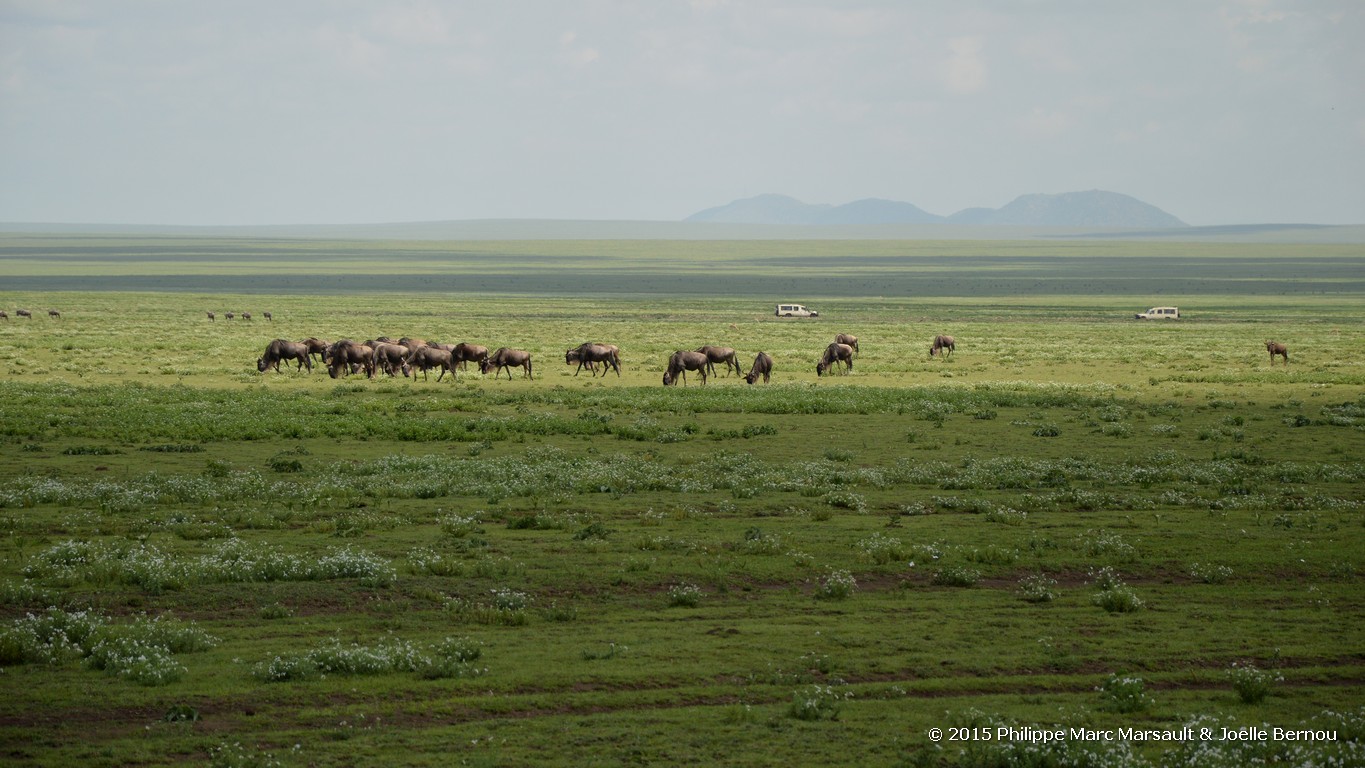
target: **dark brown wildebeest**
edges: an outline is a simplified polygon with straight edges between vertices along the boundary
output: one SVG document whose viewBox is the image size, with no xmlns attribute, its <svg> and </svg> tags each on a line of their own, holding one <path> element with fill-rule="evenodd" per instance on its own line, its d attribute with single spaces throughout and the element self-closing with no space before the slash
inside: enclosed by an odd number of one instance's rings
<svg viewBox="0 0 1365 768">
<path fill-rule="evenodd" d="M 31 320 L 32 316 L 31 312 L 26 309 L 16 309 L 16 316 L 21 317 L 29 318 Z"/>
<path fill-rule="evenodd" d="M 312 369 L 311 359 L 307 346 L 301 343 L 289 341 L 282 339 L 275 339 L 269 343 L 264 354 L 257 362 L 258 371 L 263 372 L 272 367 L 280 373 L 280 362 L 292 360 L 297 361 L 297 370 L 308 369 L 310 373 Z"/>
<path fill-rule="evenodd" d="M 407 337 L 403 336 L 397 342 L 398 344 L 406 347 L 410 350 L 414 350 L 428 346 L 428 342 L 424 339 Z"/>
<path fill-rule="evenodd" d="M 214 312 L 210 311 L 208 311 L 207 313 L 206 311 L 207 319 L 214 322 L 216 317 Z"/>
<path fill-rule="evenodd" d="M 349 339 L 342 339 L 332 344 L 324 354 L 324 358 L 327 362 L 330 377 L 335 378 L 364 370 L 368 377 L 372 377 L 373 349 L 366 345 L 359 344 Z"/>
<path fill-rule="evenodd" d="M 954 337 L 947 335 L 937 335 L 934 340 L 929 351 L 931 358 L 937 354 L 943 353 L 945 357 L 951 355 L 955 349 L 955 341 Z"/>
<path fill-rule="evenodd" d="M 597 372 L 596 363 L 604 363 L 603 372 L 604 377 L 608 369 L 614 369 L 620 377 L 619 348 L 615 345 L 588 342 L 580 345 L 576 348 L 566 351 L 566 364 L 579 364 L 574 375 L 578 374 L 585 365 L 590 368 L 590 372 L 594 377 Z"/>
<path fill-rule="evenodd" d="M 268 321 L 273 321 L 273 317 L 271 312 L 267 311 L 263 313 L 263 317 Z"/>
<path fill-rule="evenodd" d="M 710 345 L 704 345 L 695 351 L 708 357 L 708 370 L 711 375 L 715 375 L 715 363 L 724 363 L 726 367 L 726 375 L 730 375 L 731 369 L 737 375 L 742 375 L 742 370 L 738 362 L 736 351 L 732 348 Z"/>
<path fill-rule="evenodd" d="M 754 384 L 761 375 L 764 382 L 768 383 L 772 369 L 773 361 L 771 357 L 767 353 L 760 351 L 757 355 L 751 367 L 750 372 L 746 375 L 745 379 L 748 384 Z"/>
<path fill-rule="evenodd" d="M 2 310 L 0 310 L 0 319 L 9 320 L 9 316 L 7 312 Z"/>
<path fill-rule="evenodd" d="M 400 372 L 406 377 L 410 375 L 410 367 L 407 361 L 409 350 L 399 345 L 377 341 L 370 345 L 373 350 L 373 368 L 394 377 Z"/>
<path fill-rule="evenodd" d="M 230 320 L 234 319 L 235 316 L 233 312 L 228 312 L 224 314 L 225 319 Z"/>
<path fill-rule="evenodd" d="M 1268 339 L 1265 343 L 1266 348 L 1270 356 L 1270 361 L 1273 366 L 1276 355 L 1281 356 L 1286 366 L 1288 362 L 1287 346 L 1285 344 Z"/>
<path fill-rule="evenodd" d="M 446 372 L 451 372 L 453 379 L 455 375 L 452 366 L 452 353 L 446 350 L 431 346 L 420 346 L 410 351 L 406 359 L 406 364 L 415 372 L 411 375 L 415 382 L 416 375 L 415 371 L 420 370 L 423 375 L 424 381 L 428 380 L 428 371 L 433 368 L 440 368 L 441 372 L 438 376 L 438 383 Z"/>
<path fill-rule="evenodd" d="M 480 345 L 464 342 L 455 345 L 452 351 L 452 358 L 453 364 L 458 363 L 463 369 L 467 370 L 469 361 L 479 364 L 488 357 L 489 353 L 487 347 Z"/>
<path fill-rule="evenodd" d="M 512 380 L 511 367 L 523 367 L 525 378 L 532 378 L 532 360 L 529 352 L 502 347 L 490 355 L 480 363 L 480 371 L 485 374 L 490 370 L 494 370 L 496 379 L 503 368 L 508 368 L 509 380 Z"/>
<path fill-rule="evenodd" d="M 54 309 L 48 309 L 48 317 L 55 319 L 59 319 L 61 315 L 59 311 Z"/>
<path fill-rule="evenodd" d="M 252 316 L 250 312 L 244 312 L 246 311 L 240 313 L 241 319 L 246 320 L 251 320 Z"/>
<path fill-rule="evenodd" d="M 852 347 L 856 356 L 860 354 L 860 350 L 859 346 L 858 337 L 850 334 L 841 333 L 836 335 L 835 342 L 836 343 L 844 344 Z"/>
<path fill-rule="evenodd" d="M 845 368 L 843 372 L 852 370 L 853 364 L 853 347 L 836 342 L 829 344 L 817 365 L 817 376 L 821 376 L 841 362 L 845 364 Z"/>
<path fill-rule="evenodd" d="M 310 355 L 316 355 L 320 363 L 325 362 L 326 353 L 330 343 L 315 337 L 310 337 L 300 342 L 308 347 Z"/>
<path fill-rule="evenodd" d="M 700 371 L 703 386 L 708 376 L 707 370 L 710 360 L 705 354 L 693 351 L 679 351 L 675 352 L 669 359 L 668 366 L 663 378 L 663 385 L 675 385 L 680 377 L 686 387 L 686 371 Z"/>
</svg>

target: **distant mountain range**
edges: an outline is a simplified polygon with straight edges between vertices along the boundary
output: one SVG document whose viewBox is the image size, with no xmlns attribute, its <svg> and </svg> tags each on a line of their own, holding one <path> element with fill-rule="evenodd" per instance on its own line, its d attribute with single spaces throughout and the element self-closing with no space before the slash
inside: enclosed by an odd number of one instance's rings
<svg viewBox="0 0 1365 768">
<path fill-rule="evenodd" d="M 913 224 L 1012 225 L 1017 226 L 1167 228 L 1187 226 L 1184 222 L 1154 206 L 1123 194 L 1098 190 L 1055 194 L 1024 194 L 1000 209 L 968 208 L 945 217 L 927 212 L 910 203 L 879 199 L 865 199 L 837 206 L 805 203 L 785 195 L 765 194 L 701 211 L 687 218 L 689 222 L 757 224 L 840 225 L 861 224 Z"/>
</svg>

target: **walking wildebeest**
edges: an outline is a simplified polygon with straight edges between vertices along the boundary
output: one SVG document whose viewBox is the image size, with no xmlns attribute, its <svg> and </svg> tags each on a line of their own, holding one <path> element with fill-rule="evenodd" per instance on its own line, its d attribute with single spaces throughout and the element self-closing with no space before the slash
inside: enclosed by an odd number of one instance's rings
<svg viewBox="0 0 1365 768">
<path fill-rule="evenodd" d="M 228 312 L 224 314 L 225 319 L 230 320 L 234 319 L 235 316 L 233 312 Z"/>
<path fill-rule="evenodd" d="M 610 369 L 614 369 L 620 377 L 619 348 L 615 345 L 593 343 L 589 342 L 567 351 L 565 356 L 566 364 L 579 364 L 574 375 L 578 374 L 585 365 L 589 367 L 591 375 L 596 376 L 596 363 L 604 363 L 603 376 Z"/>
<path fill-rule="evenodd" d="M 1281 356 L 1286 366 L 1288 362 L 1287 345 L 1271 340 L 1267 340 L 1265 344 L 1270 356 L 1270 361 L 1273 366 L 1276 355 Z"/>
<path fill-rule="evenodd" d="M 25 317 L 31 320 L 32 316 L 31 312 L 26 309 L 17 309 L 15 314 L 19 317 Z"/>
<path fill-rule="evenodd" d="M 742 370 L 737 358 L 737 352 L 732 348 L 708 345 L 697 348 L 696 352 L 706 355 L 708 359 L 708 370 L 710 374 L 715 375 L 715 363 L 724 363 L 726 367 L 726 375 L 730 375 L 731 369 L 737 375 L 742 375 Z"/>
<path fill-rule="evenodd" d="M 490 370 L 494 370 L 496 379 L 504 368 L 508 369 L 509 381 L 512 379 L 511 368 L 516 367 L 523 367 L 525 378 L 532 378 L 532 360 L 529 352 L 504 347 L 499 349 L 480 363 L 480 370 L 484 375 Z"/>
<path fill-rule="evenodd" d="M 930 356 L 932 357 L 939 353 L 943 353 L 945 357 L 951 355 L 955 348 L 955 341 L 954 337 L 946 335 L 939 335 L 935 337 L 930 349 Z"/>
<path fill-rule="evenodd" d="M 51 318 L 56 319 L 60 318 L 60 311 L 53 309 L 48 309 L 48 316 Z"/>
<path fill-rule="evenodd" d="M 327 351 L 330 345 L 328 342 L 314 337 L 310 337 L 300 342 L 309 348 L 310 355 L 317 355 L 319 363 L 325 363 L 326 359 Z"/>
<path fill-rule="evenodd" d="M 452 365 L 452 352 L 428 345 L 414 348 L 407 355 L 406 363 L 414 372 L 412 376 L 415 382 L 416 375 L 415 371 L 420 370 L 423 375 L 424 381 L 428 379 L 428 371 L 433 368 L 442 368 L 441 372 L 438 376 L 438 383 L 446 372 L 451 372 L 454 379 L 455 375 Z"/>
<path fill-rule="evenodd" d="M 842 361 L 846 366 L 845 371 L 851 371 L 853 366 L 853 348 L 846 344 L 836 342 L 830 344 L 824 352 L 820 361 L 817 365 L 817 376 L 821 376 Z"/>
<path fill-rule="evenodd" d="M 289 341 L 282 339 L 275 339 L 270 342 L 264 354 L 257 362 L 258 371 L 263 372 L 272 367 L 280 373 L 280 362 L 292 360 L 297 362 L 297 370 L 308 369 L 311 374 L 312 367 L 311 360 L 307 346 L 301 343 Z"/>
<path fill-rule="evenodd" d="M 216 317 L 214 312 L 210 311 L 208 311 L 207 313 L 206 311 L 207 319 L 214 322 Z"/>
<path fill-rule="evenodd" d="M 467 363 L 472 362 L 479 364 L 488 357 L 489 353 L 487 347 L 480 345 L 464 342 L 454 345 L 452 352 L 452 364 L 458 363 L 463 369 L 467 370 Z"/>
<path fill-rule="evenodd" d="M 271 312 L 267 311 L 263 313 L 263 317 L 268 321 L 273 321 L 273 317 Z"/>
<path fill-rule="evenodd" d="M 375 369 L 394 377 L 400 372 L 406 377 L 410 375 L 410 367 L 407 361 L 409 350 L 399 345 L 377 341 L 370 345 L 373 350 L 373 365 Z"/>
<path fill-rule="evenodd" d="M 242 320 L 251 320 L 252 316 L 250 312 L 245 312 L 245 311 L 240 314 Z"/>
<path fill-rule="evenodd" d="M 0 310 L 0 319 L 9 320 L 9 316 L 7 312 L 2 310 Z"/>
<path fill-rule="evenodd" d="M 860 354 L 860 350 L 857 336 L 849 334 L 841 333 L 836 335 L 835 342 L 847 345 L 852 347 L 856 356 Z"/>
<path fill-rule="evenodd" d="M 663 385 L 675 385 L 680 377 L 686 387 L 686 371 L 700 371 L 703 386 L 706 382 L 708 366 L 711 362 L 706 355 L 700 352 L 679 350 L 675 352 L 669 359 L 668 366 L 663 378 Z"/>
<path fill-rule="evenodd" d="M 761 375 L 765 383 L 769 383 L 769 377 L 772 370 L 773 360 L 767 353 L 761 351 L 757 354 L 750 371 L 745 378 L 747 384 L 752 384 L 756 382 L 759 376 Z"/>
</svg>

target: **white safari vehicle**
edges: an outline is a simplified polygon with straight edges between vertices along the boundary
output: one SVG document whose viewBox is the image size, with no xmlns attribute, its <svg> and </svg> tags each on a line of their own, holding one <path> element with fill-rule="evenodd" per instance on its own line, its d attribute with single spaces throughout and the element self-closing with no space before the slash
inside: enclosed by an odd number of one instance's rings
<svg viewBox="0 0 1365 768">
<path fill-rule="evenodd" d="M 779 317 L 818 317 L 818 312 L 807 308 L 798 304 L 777 304 L 775 314 Z"/>
<path fill-rule="evenodd" d="M 1180 315 L 1179 311 L 1177 307 L 1153 307 L 1144 312 L 1135 314 L 1135 319 L 1143 320 L 1154 319 L 1166 319 L 1170 320 L 1179 319 Z"/>
</svg>

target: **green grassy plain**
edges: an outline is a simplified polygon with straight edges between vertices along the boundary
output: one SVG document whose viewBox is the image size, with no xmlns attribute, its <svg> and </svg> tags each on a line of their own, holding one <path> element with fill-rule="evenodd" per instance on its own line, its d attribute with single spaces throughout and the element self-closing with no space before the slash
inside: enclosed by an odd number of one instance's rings
<svg viewBox="0 0 1365 768">
<path fill-rule="evenodd" d="M 1365 527 L 1365 257 L 1358 247 L 1095 242 L 369 243 L 70 237 L 4 241 L 0 308 L 29 307 L 37 316 L 0 325 L 0 756 L 19 765 L 679 765 L 1247 764 L 1363 759 L 1365 679 L 1361 542 Z M 463 374 L 454 382 L 256 372 L 254 362 L 270 339 L 386 335 L 526 348 L 536 360 L 534 381 Z M 1198 718 L 1201 725 L 1335 728 L 1335 742 L 1080 743 L 1025 753 L 997 742 L 950 740 L 1003 726 L 1176 729 Z M 667 354 L 706 342 L 775 357 L 774 383 L 749 386 L 733 377 L 661 387 Z M 574 376 L 562 353 L 586 339 L 619 344 L 623 375 Z M 818 352 L 840 331 L 858 334 L 863 348 L 850 375 L 815 376 Z M 1179 304 L 1186 318 L 1163 326 L 1131 320 L 1135 310 Z M 770 305 L 795 299 L 821 310 L 814 321 L 778 320 Z M 958 337 L 955 356 L 931 360 L 927 344 L 937 332 Z M 1137 695 L 1099 692 L 1112 676 L 1141 678 Z M 1289 344 L 1290 364 L 1269 363 L 1266 338 Z M 1268 695 L 1238 695 L 1237 674 L 1259 678 Z M 364 281 L 374 274 L 406 275 L 389 291 Z M 324 268 L 351 276 L 313 285 Z"/>
</svg>

